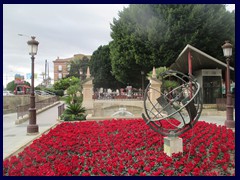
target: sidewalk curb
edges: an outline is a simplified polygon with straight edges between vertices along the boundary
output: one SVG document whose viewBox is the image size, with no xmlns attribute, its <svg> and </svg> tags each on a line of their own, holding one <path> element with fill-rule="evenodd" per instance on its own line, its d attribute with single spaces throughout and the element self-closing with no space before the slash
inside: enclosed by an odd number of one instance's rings
<svg viewBox="0 0 240 180">
<path fill-rule="evenodd" d="M 60 104 L 60 101 L 58 101 L 44 108 L 37 110 L 36 114 L 39 114 L 51 108 L 52 107 L 57 105 Z M 20 119 L 16 119 L 15 121 L 15 125 L 17 125 L 21 124 L 25 122 L 29 119 L 29 115 L 24 115 L 26 116 Z"/>
<path fill-rule="evenodd" d="M 18 149 L 9 155 L 4 158 L 3 161 L 6 159 L 10 158 L 10 157 L 15 155 L 16 156 L 21 152 L 35 140 L 39 138 L 44 134 L 48 133 L 50 130 L 50 129 L 55 128 L 58 124 L 62 124 L 60 123 L 62 122 L 56 121 L 56 123 L 51 126 L 47 129 L 41 133 L 40 133 L 35 137 L 27 143 L 23 145 Z M 28 136 L 32 136 L 30 135 L 25 135 Z"/>
</svg>

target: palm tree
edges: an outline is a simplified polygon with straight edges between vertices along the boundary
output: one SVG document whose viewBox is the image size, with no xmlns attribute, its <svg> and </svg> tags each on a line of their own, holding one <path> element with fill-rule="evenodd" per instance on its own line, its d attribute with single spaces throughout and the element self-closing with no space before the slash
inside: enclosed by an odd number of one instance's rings
<svg viewBox="0 0 240 180">
<path fill-rule="evenodd" d="M 61 117 L 64 121 L 69 121 L 80 120 L 84 120 L 86 119 L 86 115 L 85 114 L 86 110 L 81 104 L 77 103 L 73 104 L 68 104 L 68 105 Z"/>
<path fill-rule="evenodd" d="M 68 65 L 70 65 L 69 75 L 68 73 L 67 77 L 73 76 L 79 78 L 83 80 L 86 78 L 86 74 L 89 61 L 89 58 L 85 56 L 84 56 L 80 59 L 75 57 L 74 59 L 70 61 Z M 82 75 L 80 71 L 80 69 L 82 71 Z"/>
</svg>

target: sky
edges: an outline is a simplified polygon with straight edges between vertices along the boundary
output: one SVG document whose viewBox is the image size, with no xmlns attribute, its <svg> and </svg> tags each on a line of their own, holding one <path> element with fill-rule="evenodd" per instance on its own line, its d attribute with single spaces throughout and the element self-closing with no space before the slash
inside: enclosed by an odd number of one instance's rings
<svg viewBox="0 0 240 180">
<path fill-rule="evenodd" d="M 14 75 L 19 74 L 24 75 L 26 80 L 30 83 L 30 79 L 26 79 L 26 74 L 31 72 L 31 58 L 28 51 L 27 41 L 31 39 L 31 36 L 35 36 L 37 41 L 39 41 L 38 53 L 35 57 L 35 67 L 34 69 L 38 76 L 35 80 L 35 86 L 42 82 L 42 76 L 39 75 L 44 71 L 46 59 L 49 63 L 49 75 L 53 80 L 53 61 L 58 58 L 66 58 L 73 57 L 74 54 L 80 54 L 91 55 L 99 46 L 108 44 L 112 40 L 110 35 L 111 31 L 110 26 L 114 18 L 118 19 L 118 13 L 123 10 L 124 7 L 128 7 L 128 4 L 56 4 L 40 4 L 36 5 L 32 4 L 4 4 L 3 7 L 3 84 L 6 88 L 6 84 L 14 80 Z M 236 8 L 234 4 L 232 5 L 227 5 L 227 9 L 231 11 Z M 23 34 L 23 36 L 19 36 L 18 34 Z"/>
<path fill-rule="evenodd" d="M 42 76 L 39 76 L 44 71 L 46 59 L 49 63 L 50 76 L 53 80 L 53 61 L 58 58 L 66 58 L 73 57 L 74 54 L 81 54 L 90 55 L 101 45 L 106 45 L 111 41 L 110 32 L 111 32 L 110 25 L 113 21 L 113 18 L 118 18 L 118 12 L 123 10 L 123 7 L 128 7 L 128 5 L 120 4 L 107 4 L 89 5 L 85 4 L 73 5 L 42 4 L 38 5 L 32 5 L 18 4 L 20 5 L 5 4 L 3 7 L 3 85 L 6 86 L 6 82 L 8 83 L 14 80 L 14 75 L 19 74 L 24 75 L 26 81 L 26 74 L 31 72 L 31 58 L 28 51 L 27 41 L 31 39 L 31 36 L 35 36 L 37 41 L 39 41 L 38 53 L 35 57 L 35 73 L 39 73 L 38 77 L 35 81 L 35 86 L 42 82 Z M 20 36 L 17 34 L 22 34 L 25 36 Z"/>
</svg>

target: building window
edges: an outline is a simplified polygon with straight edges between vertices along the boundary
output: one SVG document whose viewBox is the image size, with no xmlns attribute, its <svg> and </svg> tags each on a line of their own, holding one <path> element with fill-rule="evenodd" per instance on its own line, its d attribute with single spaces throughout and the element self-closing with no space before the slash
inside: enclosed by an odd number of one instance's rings
<svg viewBox="0 0 240 180">
<path fill-rule="evenodd" d="M 58 79 L 62 79 L 62 73 L 59 73 L 58 75 Z"/>
<path fill-rule="evenodd" d="M 71 66 L 69 63 L 67 66 L 67 70 L 69 73 Z"/>
<path fill-rule="evenodd" d="M 59 65 L 58 67 L 58 71 L 62 71 L 62 65 Z"/>
</svg>

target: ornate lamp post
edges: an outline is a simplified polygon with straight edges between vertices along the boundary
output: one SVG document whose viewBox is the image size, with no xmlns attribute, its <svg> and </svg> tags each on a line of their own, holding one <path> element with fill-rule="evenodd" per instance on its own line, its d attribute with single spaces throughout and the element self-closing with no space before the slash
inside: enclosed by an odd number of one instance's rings
<svg viewBox="0 0 240 180">
<path fill-rule="evenodd" d="M 36 58 L 33 56 L 37 54 L 38 46 L 39 42 L 35 40 L 35 37 L 33 36 L 32 35 L 32 39 L 27 42 L 27 43 L 29 47 L 29 55 L 31 55 L 31 61 L 32 59 L 31 68 L 31 91 L 30 100 L 29 117 L 29 123 L 27 127 L 27 134 L 31 135 L 33 134 L 37 134 L 39 131 L 38 125 L 36 123 L 36 114 L 35 101 L 34 78 L 34 59 Z"/>
<path fill-rule="evenodd" d="M 144 95 L 144 71 L 142 69 L 141 73 L 142 77 L 142 99 Z"/>
<path fill-rule="evenodd" d="M 225 43 L 222 47 L 224 56 L 226 57 L 227 67 L 227 68 L 226 87 L 226 102 L 226 115 L 225 126 L 229 128 L 235 128 L 235 121 L 233 119 L 233 108 L 232 99 L 232 95 L 230 91 L 230 70 L 229 66 L 230 58 L 232 55 L 232 51 L 233 45 L 228 42 L 230 41 L 225 41 Z"/>
</svg>

